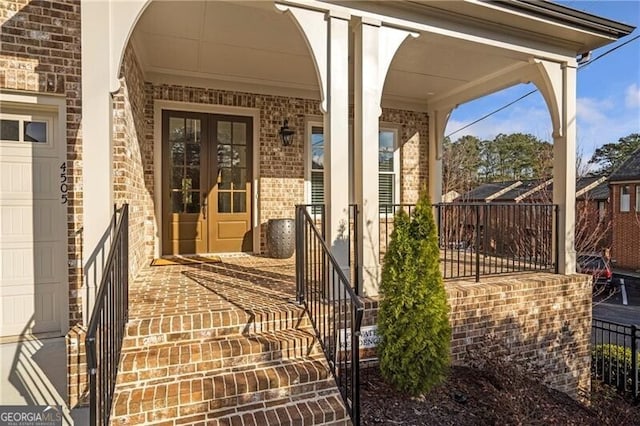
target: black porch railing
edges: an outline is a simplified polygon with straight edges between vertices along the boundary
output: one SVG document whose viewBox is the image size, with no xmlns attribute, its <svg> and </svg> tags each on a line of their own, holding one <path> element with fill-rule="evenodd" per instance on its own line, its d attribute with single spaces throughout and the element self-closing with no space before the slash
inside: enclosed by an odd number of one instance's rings
<svg viewBox="0 0 640 426">
<path fill-rule="evenodd" d="M 596 379 L 602 381 L 606 384 L 614 386 L 619 390 L 629 394 L 636 399 L 640 399 L 640 361 L 639 357 L 640 347 L 640 327 L 633 325 L 627 325 L 594 318 L 592 322 L 592 363 L 591 368 L 592 376 Z"/>
<path fill-rule="evenodd" d="M 87 355 L 87 365 L 89 373 L 90 413 L 90 425 L 108 425 L 116 382 L 118 367 L 128 314 L 128 205 L 124 204 L 121 209 L 115 210 L 113 219 L 116 224 L 115 233 L 95 301 L 85 340 Z"/>
<path fill-rule="evenodd" d="M 553 232 L 557 227 L 557 209 L 555 205 L 531 203 L 441 203 L 433 206 L 435 218 L 438 227 L 443 277 L 447 279 L 474 277 L 477 283 L 481 276 L 497 275 L 529 271 L 542 271 L 557 272 L 557 242 Z M 402 208 L 410 215 L 416 205 L 400 204 L 380 205 L 380 253 L 382 262 L 393 228 L 394 215 Z"/>
<path fill-rule="evenodd" d="M 309 212 L 309 206 L 300 205 L 296 209 L 296 277 L 298 302 L 303 304 L 309 315 L 342 397 L 354 425 L 360 425 L 360 409 L 359 390 L 360 386 L 359 351 L 359 343 L 360 329 L 364 311 L 364 305 L 352 288 L 349 280 L 329 250 L 322 233 L 318 228 L 317 223 Z"/>
</svg>

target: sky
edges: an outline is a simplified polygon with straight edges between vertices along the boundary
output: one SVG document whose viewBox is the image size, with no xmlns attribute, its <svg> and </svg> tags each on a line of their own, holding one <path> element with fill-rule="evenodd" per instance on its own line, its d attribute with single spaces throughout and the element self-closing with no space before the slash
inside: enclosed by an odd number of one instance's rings
<svg viewBox="0 0 640 426">
<path fill-rule="evenodd" d="M 637 39 L 577 72 L 577 153 L 588 161 L 595 149 L 607 143 L 613 142 L 632 133 L 640 133 L 640 39 Z M 532 134 L 538 138 L 552 142 L 550 117 L 542 96 L 537 92 L 506 109 L 468 128 L 450 136 L 453 141 L 464 135 L 473 135 L 483 139 L 493 139 L 497 134 L 519 132 Z M 516 86 L 462 105 L 454 110 L 448 123 L 445 135 L 449 135 L 462 127 L 503 106 L 536 88 L 530 84 Z M 640 0 L 556 1 L 570 7 L 634 26 L 640 27 Z M 614 43 L 593 51 L 592 59 L 614 47 L 640 34 L 640 28 L 636 28 L 633 33 Z"/>
</svg>

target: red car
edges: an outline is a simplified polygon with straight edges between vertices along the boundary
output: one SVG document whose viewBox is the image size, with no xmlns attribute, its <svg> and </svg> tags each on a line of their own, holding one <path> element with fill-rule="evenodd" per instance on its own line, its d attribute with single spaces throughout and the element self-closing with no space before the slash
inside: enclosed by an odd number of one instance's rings
<svg viewBox="0 0 640 426">
<path fill-rule="evenodd" d="M 612 271 L 608 262 L 600 255 L 579 255 L 577 259 L 577 272 L 585 274 L 592 275 L 594 284 L 599 284 L 610 285 L 612 282 Z"/>
</svg>

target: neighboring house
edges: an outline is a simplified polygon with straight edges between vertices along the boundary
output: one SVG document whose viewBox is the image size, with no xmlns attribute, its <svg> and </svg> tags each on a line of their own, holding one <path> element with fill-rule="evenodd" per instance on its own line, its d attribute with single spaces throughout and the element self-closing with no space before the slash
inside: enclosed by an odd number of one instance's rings
<svg viewBox="0 0 640 426">
<path fill-rule="evenodd" d="M 612 228 L 612 245 L 611 256 L 616 262 L 617 267 L 634 270 L 640 270 L 640 150 L 636 150 L 609 178 L 609 184 L 611 196 Z"/>
<path fill-rule="evenodd" d="M 576 251 L 581 252 L 598 252 L 610 247 L 611 241 L 611 228 L 612 218 L 609 212 L 609 191 L 606 177 L 583 177 L 577 179 L 575 184 L 576 198 L 575 210 L 576 232 Z M 457 198 L 455 202 L 462 203 L 466 202 L 487 203 L 514 203 L 523 204 L 532 203 L 551 204 L 553 197 L 553 179 L 547 180 L 532 180 L 512 181 L 482 184 Z M 492 227 L 496 230 L 493 234 L 500 235 L 500 240 L 508 239 L 508 235 L 497 231 L 505 228 L 505 223 L 493 223 Z M 537 237 L 543 232 L 529 228 L 528 233 L 531 238 Z M 513 218 L 514 221 L 530 221 L 531 217 Z M 543 231 L 546 235 L 551 229 Z"/>
<path fill-rule="evenodd" d="M 58 337 L 87 324 L 91 300 L 108 247 L 113 206 L 129 203 L 129 272 L 133 278 L 151 259 L 167 255 L 226 252 L 268 253 L 264 238 L 269 219 L 294 216 L 295 204 L 325 201 L 327 239 L 338 262 L 348 267 L 348 254 L 343 233 L 351 202 L 359 205 L 360 294 L 372 297 L 378 295 L 380 202 L 415 203 L 421 188 L 426 186 L 434 202 L 440 202 L 442 191 L 442 142 L 449 114 L 458 105 L 523 82 L 533 82 L 547 102 L 554 135 L 555 178 L 567 184 L 555 189 L 554 202 L 559 205 L 559 273 L 573 275 L 573 173 L 575 158 L 577 57 L 632 33 L 633 27 L 552 3 L 451 1 L 343 2 L 290 0 L 285 2 L 157 1 L 2 0 L 0 60 L 0 210 L 2 219 L 0 249 L 0 337 L 45 333 Z M 293 130 L 293 140 L 280 138 Z"/>
</svg>

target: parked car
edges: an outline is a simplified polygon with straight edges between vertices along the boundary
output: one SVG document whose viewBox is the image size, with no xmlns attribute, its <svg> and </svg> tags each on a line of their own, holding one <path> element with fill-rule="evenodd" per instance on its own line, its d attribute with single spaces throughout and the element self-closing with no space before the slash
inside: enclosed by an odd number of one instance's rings
<svg viewBox="0 0 640 426">
<path fill-rule="evenodd" d="M 577 258 L 577 272 L 585 274 L 592 275 L 594 284 L 605 285 L 612 285 L 612 275 L 613 275 L 610 264 L 605 259 L 603 256 L 595 254 L 580 254 Z"/>
</svg>

